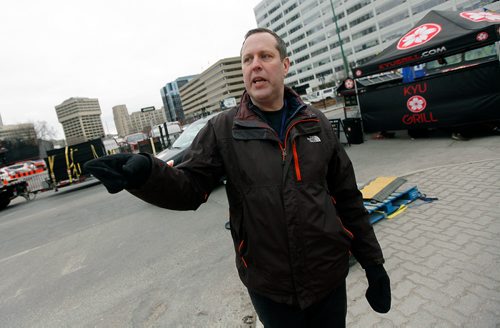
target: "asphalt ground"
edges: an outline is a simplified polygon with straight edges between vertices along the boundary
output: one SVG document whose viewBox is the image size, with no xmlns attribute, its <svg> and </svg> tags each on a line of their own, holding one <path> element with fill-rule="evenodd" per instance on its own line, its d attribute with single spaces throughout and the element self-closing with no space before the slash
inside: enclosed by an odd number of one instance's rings
<svg viewBox="0 0 500 328">
<path fill-rule="evenodd" d="M 251 327 L 252 310 L 248 297 L 237 277 L 228 234 L 221 228 L 228 208 L 223 188 L 214 191 L 206 205 L 191 213 L 165 211 L 134 200 L 129 194 L 107 195 L 101 186 L 91 186 L 81 191 L 74 185 L 75 192 L 87 192 L 104 201 L 117 198 L 124 205 L 110 209 L 124 217 L 111 219 L 108 213 L 98 213 L 96 218 L 87 217 L 84 230 L 76 230 L 74 234 L 62 229 L 69 226 L 67 214 L 45 204 L 46 200 L 56 199 L 50 192 L 41 194 L 34 202 L 27 202 L 22 198 L 15 199 L 10 208 L 1 213 L 3 227 L 11 229 L 21 220 L 25 229 L 14 236 L 4 235 L 13 243 L 2 242 L 2 272 L 9 272 L 0 285 L 6 296 L 0 303 L 0 316 L 8 314 L 13 321 L 5 327 L 37 326 L 127 327 Z M 389 314 L 381 315 L 373 312 L 364 298 L 366 283 L 363 270 L 356 263 L 351 269 L 348 279 L 348 327 L 497 327 L 500 322 L 500 226 L 500 136 L 481 135 L 466 141 L 454 141 L 447 133 L 436 132 L 427 139 L 412 139 L 405 133 L 397 133 L 395 138 L 378 140 L 367 134 L 364 143 L 345 147 L 353 163 L 360 186 L 379 176 L 403 176 L 423 193 L 439 199 L 431 203 L 417 201 L 396 218 L 376 222 L 375 229 L 386 258 L 386 268 L 390 276 L 393 293 L 393 305 Z M 45 294 L 47 287 L 36 285 L 47 266 L 52 271 L 60 265 L 65 280 L 44 279 L 52 286 L 60 286 L 65 292 Z M 49 247 L 35 244 L 56 234 L 53 229 L 47 229 L 41 216 L 45 210 L 58 220 L 63 239 L 50 241 Z M 61 189 L 58 194 L 77 210 L 86 203 L 71 201 L 71 191 Z M 25 218 L 16 218 L 16 211 L 28 211 L 30 206 L 47 208 Z M 15 249 L 13 244 L 26 235 L 33 248 L 29 250 Z M 97 269 L 116 272 L 116 276 L 92 278 Z M 99 245 L 100 239 L 94 236 L 94 232 L 112 234 L 107 244 Z M 108 247 L 116 239 L 128 246 L 126 255 L 121 253 L 121 248 Z M 70 276 L 85 281 L 82 291 L 70 284 Z M 99 263 L 92 253 L 100 254 L 106 254 L 107 262 Z M 71 221 L 81 225 L 83 221 L 72 213 Z M 132 273 L 127 275 L 122 268 L 105 266 L 123 265 Z M 185 245 L 181 255 L 173 248 L 177 245 Z M 86 247 L 93 251 L 82 257 L 81 249 Z M 138 213 L 145 213 L 140 221 L 134 215 Z M 51 303 L 57 304 L 57 309 L 48 310 Z M 34 294 L 40 302 L 29 301 Z M 49 248 L 41 259 L 39 253 Z M 33 308 L 19 308 L 20 303 Z M 94 213 L 89 208 L 82 213 Z M 182 243 L 172 242 L 178 237 Z M 29 317 L 24 323 L 20 318 Z"/>
</svg>

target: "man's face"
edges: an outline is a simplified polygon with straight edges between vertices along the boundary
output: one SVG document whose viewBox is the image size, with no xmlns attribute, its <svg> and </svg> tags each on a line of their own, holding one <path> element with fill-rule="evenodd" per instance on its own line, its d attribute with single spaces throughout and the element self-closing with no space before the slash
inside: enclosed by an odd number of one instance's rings
<svg viewBox="0 0 500 328">
<path fill-rule="evenodd" d="M 258 106 L 261 110 L 280 110 L 283 104 L 284 86 L 284 79 L 290 66 L 288 58 L 281 60 L 278 49 L 276 48 L 277 42 L 271 34 L 263 32 L 250 35 L 243 44 L 241 52 L 241 56 L 244 85 L 254 104 Z"/>
</svg>

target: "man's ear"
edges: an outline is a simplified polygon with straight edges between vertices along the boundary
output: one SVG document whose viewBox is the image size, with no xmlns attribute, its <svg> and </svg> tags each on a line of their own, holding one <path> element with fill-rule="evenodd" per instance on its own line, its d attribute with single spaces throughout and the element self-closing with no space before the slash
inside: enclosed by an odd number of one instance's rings
<svg viewBox="0 0 500 328">
<path fill-rule="evenodd" d="M 284 70 L 284 76 L 286 76 L 289 70 L 290 66 L 290 62 L 289 57 L 285 57 L 283 60 Z"/>
</svg>

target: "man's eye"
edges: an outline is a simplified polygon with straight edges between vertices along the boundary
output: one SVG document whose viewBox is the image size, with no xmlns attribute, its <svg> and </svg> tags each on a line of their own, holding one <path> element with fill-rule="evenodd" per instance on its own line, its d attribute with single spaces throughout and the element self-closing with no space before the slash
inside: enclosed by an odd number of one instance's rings
<svg viewBox="0 0 500 328">
<path fill-rule="evenodd" d="M 252 58 L 246 57 L 244 58 L 243 59 L 243 63 L 249 63 L 251 59 Z"/>
<path fill-rule="evenodd" d="M 267 54 L 263 54 L 261 57 L 262 59 L 267 60 L 271 59 L 273 57 L 271 55 Z"/>
</svg>

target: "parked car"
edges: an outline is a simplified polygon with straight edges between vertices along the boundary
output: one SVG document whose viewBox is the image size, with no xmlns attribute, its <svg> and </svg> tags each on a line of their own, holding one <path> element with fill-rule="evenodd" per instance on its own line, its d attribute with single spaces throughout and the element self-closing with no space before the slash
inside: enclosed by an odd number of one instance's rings
<svg viewBox="0 0 500 328">
<path fill-rule="evenodd" d="M 186 128 L 184 130 L 170 148 L 164 150 L 156 155 L 156 157 L 166 162 L 168 165 L 175 166 L 182 162 L 185 153 L 188 148 L 191 144 L 198 133 L 207 123 L 211 118 L 221 113 L 222 112 L 218 112 L 202 118 L 192 123 Z"/>
<path fill-rule="evenodd" d="M 124 137 L 126 144 L 128 144 L 131 149 L 131 151 L 135 153 L 139 152 L 139 148 L 138 144 L 139 142 L 147 139 L 148 137 L 145 133 L 139 132 L 138 133 L 134 133 L 126 136 Z"/>
</svg>

